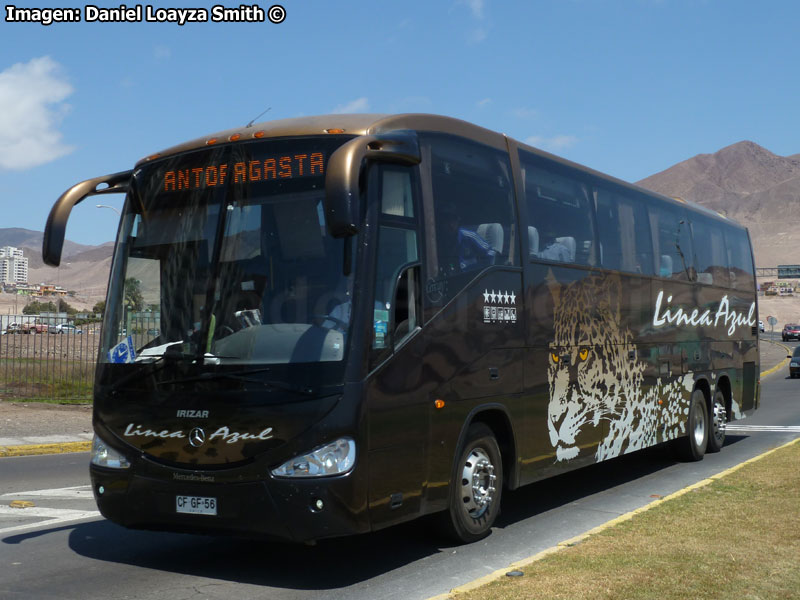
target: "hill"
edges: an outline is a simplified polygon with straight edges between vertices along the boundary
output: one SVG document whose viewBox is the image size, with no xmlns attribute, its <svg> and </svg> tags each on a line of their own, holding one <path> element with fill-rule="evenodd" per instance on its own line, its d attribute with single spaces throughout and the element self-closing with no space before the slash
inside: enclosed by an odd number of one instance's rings
<svg viewBox="0 0 800 600">
<path fill-rule="evenodd" d="M 38 260 L 38 265 L 42 265 L 41 258 L 41 252 L 43 240 L 43 232 L 30 230 L 21 228 L 0 228 L 0 247 L 9 246 L 17 247 L 25 249 L 25 255 L 29 260 L 30 267 L 32 260 Z M 75 255 L 111 244 L 113 249 L 113 243 L 109 242 L 101 246 L 83 245 L 65 239 L 62 254 L 63 258 L 66 260 Z"/>
<path fill-rule="evenodd" d="M 637 182 L 641 186 L 672 197 L 679 197 L 705 206 L 746 225 L 750 229 L 757 267 L 773 267 L 779 264 L 800 264 L 800 154 L 784 157 L 779 156 L 750 141 L 743 141 L 724 148 L 713 154 L 701 154 Z"/>
<path fill-rule="evenodd" d="M 89 309 L 98 301 L 104 299 L 113 251 L 113 241 L 97 246 L 85 245 L 65 240 L 61 266 L 54 268 L 44 265 L 41 256 L 43 233 L 19 228 L 0 228 L 0 247 L 11 246 L 21 248 L 28 261 L 28 281 L 33 284 L 40 283 L 56 284 L 76 293 L 75 297 L 67 299 L 69 303 L 79 309 Z M 4 313 L 21 311 L 20 299 L 9 294 L 0 294 L 0 312 Z"/>
</svg>

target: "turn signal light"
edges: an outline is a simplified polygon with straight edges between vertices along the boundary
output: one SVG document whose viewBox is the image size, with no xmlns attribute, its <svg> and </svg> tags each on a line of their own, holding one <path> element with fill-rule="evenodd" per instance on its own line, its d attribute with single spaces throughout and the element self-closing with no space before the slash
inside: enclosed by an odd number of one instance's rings
<svg viewBox="0 0 800 600">
<path fill-rule="evenodd" d="M 436 399 L 434 403 L 435 408 L 437 409 L 441 409 L 445 407 L 445 401 L 441 399 Z"/>
</svg>

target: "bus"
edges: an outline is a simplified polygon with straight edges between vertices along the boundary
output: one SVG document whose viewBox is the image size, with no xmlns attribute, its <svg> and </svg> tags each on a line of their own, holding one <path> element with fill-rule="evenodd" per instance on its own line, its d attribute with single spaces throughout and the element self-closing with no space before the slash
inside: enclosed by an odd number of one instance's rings
<svg viewBox="0 0 800 600">
<path fill-rule="evenodd" d="M 560 473 L 668 442 L 688 461 L 723 448 L 727 423 L 751 413 L 759 405 L 758 315 L 752 249 L 747 229 L 720 215 L 684 201 L 660 196 L 464 121 L 430 114 L 334 115 L 272 121 L 202 137 L 142 159 L 130 170 L 84 181 L 65 191 L 50 211 L 43 246 L 44 262 L 58 266 L 70 208 L 92 194 L 125 193 L 110 275 L 94 389 L 91 482 L 102 515 L 125 527 L 304 541 L 368 532 L 430 514 L 457 542 L 470 543 L 489 535 L 505 492 Z"/>
</svg>

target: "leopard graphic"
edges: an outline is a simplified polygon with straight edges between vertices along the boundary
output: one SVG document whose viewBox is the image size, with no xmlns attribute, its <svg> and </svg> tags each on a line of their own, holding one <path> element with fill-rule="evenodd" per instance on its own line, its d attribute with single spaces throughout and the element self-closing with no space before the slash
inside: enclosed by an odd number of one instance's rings
<svg viewBox="0 0 800 600">
<path fill-rule="evenodd" d="M 676 379 L 658 378 L 653 385 L 645 385 L 646 362 L 638 357 L 632 332 L 623 326 L 620 309 L 621 283 L 618 276 L 601 277 L 591 276 L 564 286 L 551 279 L 549 286 L 554 303 L 554 338 L 548 349 L 548 378 L 550 397 L 547 420 L 550 441 L 556 451 L 556 461 L 576 458 L 584 445 L 593 446 L 600 439 L 596 452 L 596 460 L 603 460 L 641 449 L 656 443 L 660 431 L 662 440 L 676 438 L 684 433 L 693 378 L 688 374 Z"/>
</svg>

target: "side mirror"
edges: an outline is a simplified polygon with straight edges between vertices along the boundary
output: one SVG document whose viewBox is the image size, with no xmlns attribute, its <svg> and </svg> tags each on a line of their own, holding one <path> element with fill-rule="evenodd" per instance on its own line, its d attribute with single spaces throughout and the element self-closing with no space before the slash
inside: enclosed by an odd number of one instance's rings
<svg viewBox="0 0 800 600">
<path fill-rule="evenodd" d="M 42 254 L 44 263 L 56 267 L 60 265 L 66 226 L 72 208 L 87 197 L 92 195 L 112 193 L 127 193 L 132 171 L 127 171 L 86 180 L 73 186 L 60 196 L 50 211 L 45 228 L 43 241 Z"/>
<path fill-rule="evenodd" d="M 363 160 L 372 160 L 407 165 L 414 165 L 422 161 L 418 141 L 415 131 L 399 131 L 390 133 L 360 136 L 347 142 L 335 151 L 328 162 L 326 177 L 325 216 L 328 229 L 331 235 L 336 238 L 351 236 L 358 232 L 360 190 L 359 181 Z"/>
</svg>

